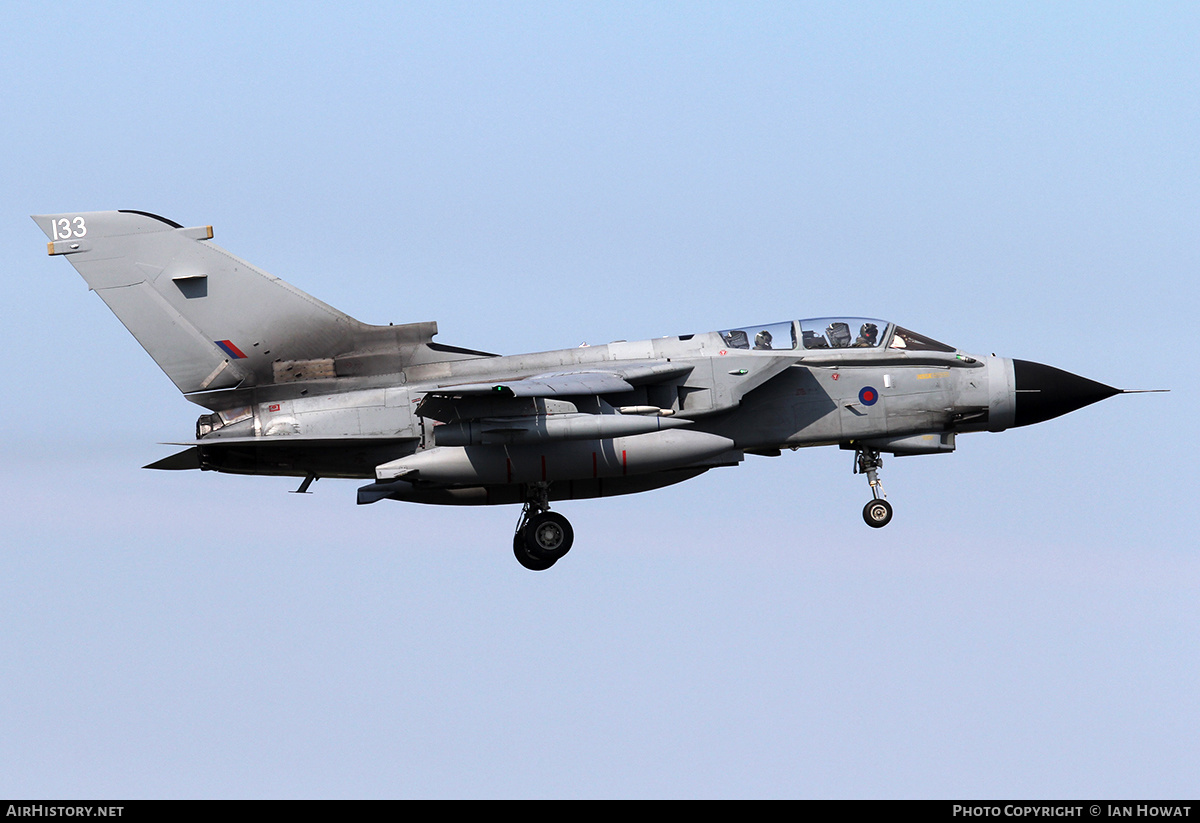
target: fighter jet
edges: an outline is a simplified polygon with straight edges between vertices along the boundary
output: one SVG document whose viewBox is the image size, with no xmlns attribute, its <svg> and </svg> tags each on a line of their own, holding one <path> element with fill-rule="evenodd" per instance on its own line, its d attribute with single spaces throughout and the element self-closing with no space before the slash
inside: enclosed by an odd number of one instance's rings
<svg viewBox="0 0 1200 823">
<path fill-rule="evenodd" d="M 212 226 L 188 227 L 147 212 L 123 210 L 33 216 L 49 239 L 48 254 L 66 257 L 188 399 L 206 409 L 184 450 L 145 467 L 299 477 L 301 493 L 319 478 L 357 478 L 369 481 L 358 489 L 359 505 L 388 500 L 433 504 L 522 506 L 512 543 L 515 557 L 528 570 L 547 570 L 573 547 L 573 527 L 550 503 L 636 493 L 679 483 L 715 468 L 740 465 L 746 454 L 773 456 L 803 447 L 832 446 L 855 452 L 854 471 L 865 475 L 871 495 L 862 512 L 866 525 L 881 529 L 894 515 L 879 478 L 883 457 L 952 453 L 958 434 L 1001 430 L 1046 421 L 1123 391 L 1047 365 L 1016 359 L 970 354 L 885 319 L 836 316 L 749 325 L 708 332 L 508 356 L 435 343 L 436 322 L 372 326 L 356 320 L 213 244 Z"/>
</svg>

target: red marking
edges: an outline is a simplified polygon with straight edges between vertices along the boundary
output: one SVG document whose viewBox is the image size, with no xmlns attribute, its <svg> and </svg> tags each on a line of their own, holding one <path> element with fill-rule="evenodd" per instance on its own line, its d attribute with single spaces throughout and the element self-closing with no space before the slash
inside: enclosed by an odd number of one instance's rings
<svg viewBox="0 0 1200 823">
<path fill-rule="evenodd" d="M 622 454 L 622 463 L 623 475 L 627 475 L 627 451 L 623 449 Z"/>
<path fill-rule="evenodd" d="M 214 341 L 214 343 L 236 359 L 245 359 L 247 356 L 235 345 L 229 340 Z"/>
<path fill-rule="evenodd" d="M 728 351 L 723 349 L 719 351 L 719 356 L 723 356 L 727 355 Z"/>
<path fill-rule="evenodd" d="M 269 412 L 276 412 L 280 410 L 280 404 L 271 404 L 267 407 Z"/>
<path fill-rule="evenodd" d="M 841 377 L 838 373 L 834 373 L 833 375 L 832 373 L 832 379 L 836 381 Z"/>
</svg>

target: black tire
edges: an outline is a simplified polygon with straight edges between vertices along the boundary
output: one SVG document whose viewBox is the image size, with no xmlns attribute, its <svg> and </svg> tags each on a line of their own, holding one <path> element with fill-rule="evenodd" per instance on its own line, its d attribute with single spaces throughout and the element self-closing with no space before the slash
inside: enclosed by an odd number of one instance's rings
<svg viewBox="0 0 1200 823">
<path fill-rule="evenodd" d="M 514 535 L 513 547 L 515 556 L 518 562 L 525 568 L 532 571 L 543 571 L 549 569 L 557 561 L 553 560 L 545 560 L 532 557 L 526 549 L 526 539 L 523 532 L 519 532 Z"/>
<path fill-rule="evenodd" d="M 566 518 L 555 512 L 545 511 L 531 517 L 523 531 L 525 550 L 530 557 L 539 560 L 555 562 L 567 554 L 573 544 L 573 530 Z"/>
<path fill-rule="evenodd" d="M 870 501 L 864 506 L 863 513 L 864 521 L 870 526 L 874 528 L 881 528 L 887 525 L 891 521 L 893 514 L 892 506 L 885 499 L 875 499 Z"/>
</svg>

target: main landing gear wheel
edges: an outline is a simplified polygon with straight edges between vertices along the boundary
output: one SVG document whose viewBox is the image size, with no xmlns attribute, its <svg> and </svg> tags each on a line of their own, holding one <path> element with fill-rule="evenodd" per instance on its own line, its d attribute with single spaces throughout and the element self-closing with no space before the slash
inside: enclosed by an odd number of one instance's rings
<svg viewBox="0 0 1200 823">
<path fill-rule="evenodd" d="M 573 530 L 566 518 L 555 512 L 545 511 L 531 517 L 525 527 L 524 532 L 526 550 L 530 556 L 553 563 L 562 558 L 571 548 L 573 541 Z"/>
<path fill-rule="evenodd" d="M 537 559 L 530 555 L 526 549 L 525 544 L 525 536 L 520 532 L 514 535 L 513 546 L 514 554 L 518 562 L 525 568 L 531 571 L 543 571 L 548 569 L 554 565 L 554 560 L 545 560 Z"/>
<path fill-rule="evenodd" d="M 870 526 L 874 528 L 881 528 L 889 523 L 893 515 L 893 510 L 891 505 L 884 499 L 876 499 L 868 502 L 864 507 L 863 512 L 864 521 Z"/>
<path fill-rule="evenodd" d="M 532 484 L 527 489 L 527 498 L 514 537 L 513 545 L 515 557 L 522 566 L 533 571 L 546 570 L 568 553 L 573 543 L 573 529 L 565 517 L 549 510 L 549 492 L 547 483 Z"/>
</svg>

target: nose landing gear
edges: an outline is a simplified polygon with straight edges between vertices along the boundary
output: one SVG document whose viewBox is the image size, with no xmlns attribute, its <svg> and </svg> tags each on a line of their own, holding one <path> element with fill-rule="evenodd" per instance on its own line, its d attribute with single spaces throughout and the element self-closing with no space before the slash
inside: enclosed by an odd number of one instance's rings
<svg viewBox="0 0 1200 823">
<path fill-rule="evenodd" d="M 573 543 L 573 530 L 568 520 L 560 514 L 549 510 L 548 497 L 548 484 L 536 483 L 529 487 L 525 504 L 513 540 L 514 555 L 520 564 L 527 569 L 534 571 L 546 570 L 568 553 Z"/>
<path fill-rule="evenodd" d="M 877 473 L 882 465 L 882 458 L 879 451 L 866 448 L 857 448 L 854 474 L 866 474 L 874 498 L 864 506 L 863 513 L 864 521 L 873 528 L 882 528 L 891 521 L 893 514 L 892 506 L 887 500 Z"/>
<path fill-rule="evenodd" d="M 877 528 L 881 528 L 889 523 L 893 515 L 893 509 L 886 499 L 874 499 L 866 504 L 863 510 L 863 517 L 865 522 L 870 526 Z"/>
</svg>

